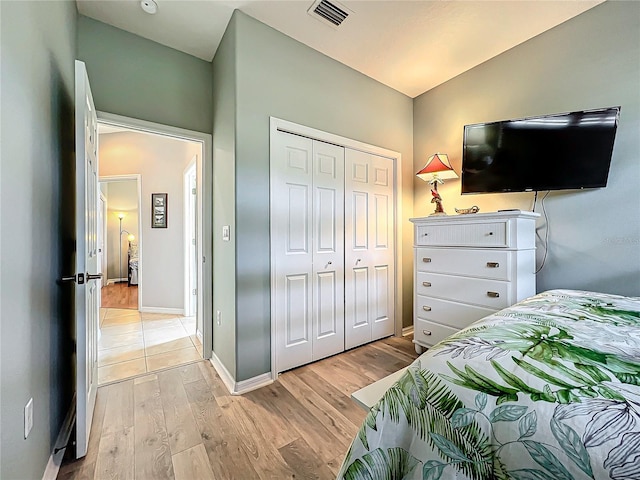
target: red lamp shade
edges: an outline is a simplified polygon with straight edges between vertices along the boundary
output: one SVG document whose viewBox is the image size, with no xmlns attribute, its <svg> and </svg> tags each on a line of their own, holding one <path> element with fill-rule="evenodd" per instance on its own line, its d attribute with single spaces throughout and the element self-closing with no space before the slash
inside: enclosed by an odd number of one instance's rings
<svg viewBox="0 0 640 480">
<path fill-rule="evenodd" d="M 447 155 L 445 154 L 436 153 L 430 157 L 425 165 L 416 175 L 418 177 L 427 182 L 432 182 L 437 179 L 442 180 L 458 178 L 458 176 L 451 166 Z"/>
</svg>

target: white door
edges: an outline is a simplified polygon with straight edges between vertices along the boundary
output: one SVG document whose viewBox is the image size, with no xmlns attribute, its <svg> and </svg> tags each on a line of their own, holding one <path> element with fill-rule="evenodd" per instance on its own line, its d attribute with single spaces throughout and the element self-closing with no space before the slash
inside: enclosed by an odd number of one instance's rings
<svg viewBox="0 0 640 480">
<path fill-rule="evenodd" d="M 313 236 L 312 243 L 313 257 L 312 302 L 313 306 L 312 321 L 313 330 L 312 357 L 314 361 L 344 351 L 344 148 L 313 140 L 313 176 L 312 181 L 313 201 L 312 228 Z"/>
<path fill-rule="evenodd" d="M 273 295 L 275 306 L 277 371 L 282 371 L 344 351 L 344 148 L 285 133 L 278 133 L 276 153 L 271 166 L 272 198 L 272 251 L 275 283 Z"/>
<path fill-rule="evenodd" d="M 97 204 L 99 195 L 98 188 L 97 119 L 84 62 L 75 61 L 76 181 L 76 278 L 75 299 L 76 364 L 76 457 L 80 458 L 86 455 L 97 389 L 97 333 L 99 314 L 98 298 L 100 293 L 97 282 L 99 277 L 97 230 L 98 226 Z"/>
<path fill-rule="evenodd" d="M 391 159 L 346 148 L 345 159 L 345 311 L 345 347 L 350 348 L 394 334 L 394 280 L 395 276 L 394 261 L 394 165 Z"/>
<path fill-rule="evenodd" d="M 311 139 L 279 132 L 275 139 L 274 154 L 271 159 L 270 173 L 271 189 L 271 224 L 272 236 L 271 241 L 272 263 L 272 300 L 274 304 L 276 348 L 276 370 L 280 372 L 310 362 L 313 358 L 312 341 L 313 337 L 312 324 L 313 299 L 312 295 L 313 257 L 312 237 L 313 143 Z"/>
<path fill-rule="evenodd" d="M 106 222 L 107 210 L 106 206 L 107 202 L 105 197 L 102 192 L 98 189 L 99 193 L 98 210 L 98 264 L 99 268 L 98 272 L 102 274 L 104 279 L 107 272 L 106 233 L 107 235 Z M 98 280 L 98 290 L 100 292 L 105 283 L 102 278 Z M 99 295 L 99 306 L 101 306 L 101 295 Z"/>
</svg>

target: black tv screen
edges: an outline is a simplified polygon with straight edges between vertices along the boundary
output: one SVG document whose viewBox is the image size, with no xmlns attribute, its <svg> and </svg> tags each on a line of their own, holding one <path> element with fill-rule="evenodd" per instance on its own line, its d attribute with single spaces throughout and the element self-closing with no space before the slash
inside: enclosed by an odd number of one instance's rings
<svg viewBox="0 0 640 480">
<path fill-rule="evenodd" d="M 464 126 L 464 137 L 461 182 L 461 194 L 535 191 L 606 187 L 620 110 L 620 106 L 600 109 L 470 125 Z"/>
</svg>

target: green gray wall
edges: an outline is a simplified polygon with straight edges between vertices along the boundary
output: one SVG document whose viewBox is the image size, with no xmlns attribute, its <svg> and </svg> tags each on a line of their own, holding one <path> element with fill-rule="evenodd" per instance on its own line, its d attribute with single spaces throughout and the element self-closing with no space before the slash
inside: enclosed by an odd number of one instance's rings
<svg viewBox="0 0 640 480">
<path fill-rule="evenodd" d="M 1 122 L 0 209 L 0 243 L 2 263 L 0 274 L 1 405 L 0 412 L 0 479 L 41 479 L 63 420 L 71 405 L 73 382 L 71 332 L 72 320 L 67 309 L 73 287 L 60 287 L 55 284 L 61 274 L 72 272 L 70 265 L 63 263 L 63 250 L 68 250 L 69 218 L 73 218 L 73 211 L 64 192 L 73 191 L 73 154 L 74 64 L 76 41 L 76 6 L 74 1 L 12 2 L 1 1 L 0 6 L 0 65 L 2 76 L 0 82 Z M 34 404 L 34 426 L 28 438 L 24 440 L 23 409 L 32 396 Z"/>
<path fill-rule="evenodd" d="M 87 17 L 79 15 L 78 20 L 78 58 L 86 63 L 96 108 L 101 111 L 211 134 L 213 124 L 211 103 L 212 75 L 210 63 Z"/>
<path fill-rule="evenodd" d="M 403 244 L 405 254 L 403 260 L 405 285 L 412 285 L 412 232 L 408 220 L 412 212 L 412 99 L 343 65 L 236 10 L 234 15 L 236 42 L 236 156 L 235 160 L 236 220 L 235 236 L 236 246 L 236 335 L 237 363 L 236 380 L 241 381 L 270 371 L 271 354 L 269 208 L 269 116 L 275 117 L 400 152 L 404 163 L 401 174 L 406 196 L 402 198 L 405 232 Z M 404 297 L 404 313 L 406 324 L 411 322 L 411 288 L 407 288 Z"/>
<path fill-rule="evenodd" d="M 213 180 L 214 184 L 213 193 L 213 279 L 213 351 L 232 375 L 236 375 L 236 334 L 235 330 L 236 300 L 235 270 L 236 260 L 235 235 L 235 206 L 236 108 L 236 20 L 233 16 L 213 61 L 213 149 L 214 153 Z M 229 224 L 232 234 L 229 242 L 222 241 L 222 227 Z M 220 311 L 221 317 L 220 326 L 216 321 L 216 310 Z"/>
<path fill-rule="evenodd" d="M 415 169 L 422 167 L 428 155 L 437 151 L 449 153 L 455 171 L 460 171 L 463 128 L 465 124 L 618 105 L 622 106 L 621 115 L 607 188 L 596 190 L 552 192 L 545 202 L 549 218 L 550 232 L 546 264 L 537 277 L 539 291 L 555 288 L 585 289 L 640 296 L 640 213 L 640 91 L 640 2 L 606 2 L 417 97 L 414 104 L 414 141 Z M 459 195 L 459 181 L 448 181 L 441 190 L 446 209 L 478 205 L 484 212 L 507 208 L 532 209 L 533 194 Z M 415 215 L 430 213 L 425 184 L 417 180 L 415 184 Z M 543 248 L 538 238 L 538 262 L 542 260 Z"/>
</svg>

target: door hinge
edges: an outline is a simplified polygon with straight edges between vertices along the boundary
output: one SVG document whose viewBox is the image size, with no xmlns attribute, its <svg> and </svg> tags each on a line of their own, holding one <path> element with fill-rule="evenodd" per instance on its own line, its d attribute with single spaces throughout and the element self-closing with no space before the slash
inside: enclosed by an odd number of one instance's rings
<svg viewBox="0 0 640 480">
<path fill-rule="evenodd" d="M 192 191 L 191 191 L 193 195 L 196 195 L 196 188 L 192 188 Z"/>
<path fill-rule="evenodd" d="M 192 290 L 192 295 L 197 295 L 197 290 L 195 289 Z"/>
<path fill-rule="evenodd" d="M 196 245 L 196 240 L 194 237 L 192 240 L 192 245 Z"/>
</svg>

